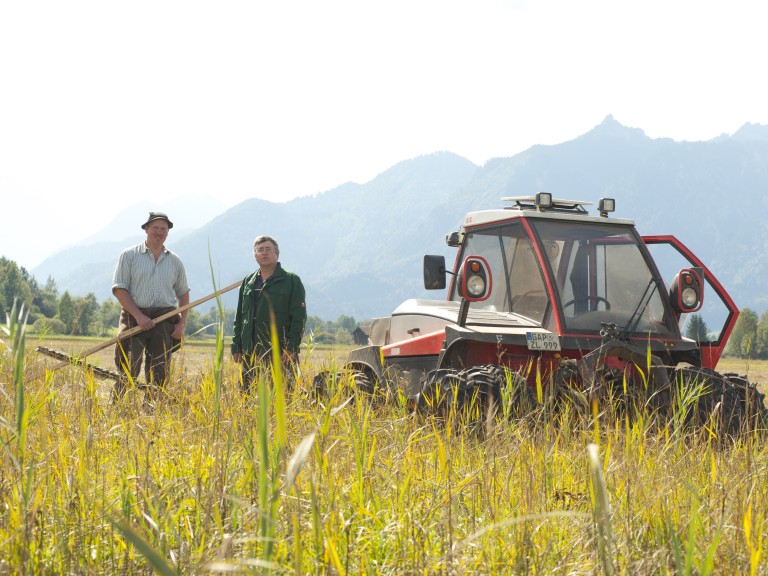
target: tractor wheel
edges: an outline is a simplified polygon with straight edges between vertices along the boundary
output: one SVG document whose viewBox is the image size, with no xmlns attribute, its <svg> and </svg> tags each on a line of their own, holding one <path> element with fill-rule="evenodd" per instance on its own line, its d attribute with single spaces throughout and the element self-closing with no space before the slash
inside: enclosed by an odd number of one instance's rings
<svg viewBox="0 0 768 576">
<path fill-rule="evenodd" d="M 602 365 L 598 367 L 590 381 L 583 382 L 577 361 L 567 360 L 561 362 L 553 378 L 554 390 L 545 390 L 545 403 L 550 403 L 555 410 L 562 410 L 566 405 L 591 418 L 594 413 L 593 403 L 596 402 L 601 414 L 606 414 L 611 420 L 619 416 L 632 418 L 640 411 L 646 410 L 657 411 L 660 407 L 665 410 L 669 405 L 669 401 L 664 401 L 663 391 L 647 388 L 637 373 L 627 374 L 623 371 Z"/>
<path fill-rule="evenodd" d="M 537 397 L 536 392 L 528 383 L 525 377 L 517 372 L 502 371 L 503 378 L 501 392 L 501 403 L 500 414 L 509 418 L 518 419 L 523 418 L 530 414 L 540 406 Z"/>
<path fill-rule="evenodd" d="M 736 436 L 741 432 L 757 429 L 765 429 L 768 424 L 768 410 L 764 403 L 765 395 L 757 390 L 755 384 L 749 382 L 743 377 L 732 374 L 722 374 L 710 369 L 687 367 L 676 370 L 673 381 L 678 405 L 692 408 L 685 415 L 686 422 L 692 421 L 696 424 L 717 424 L 722 434 L 728 436 Z"/>
<path fill-rule="evenodd" d="M 589 400 L 586 396 L 583 390 L 583 385 L 576 361 L 572 360 L 563 360 L 558 367 L 552 380 L 552 388 L 547 388 L 544 392 L 544 403 L 554 409 L 558 410 L 567 405 L 573 406 L 580 410 L 588 410 L 589 404 Z"/>
<path fill-rule="evenodd" d="M 487 414 L 488 410 L 494 410 L 496 415 L 519 419 L 531 413 L 537 405 L 535 393 L 520 374 L 515 372 L 510 372 L 508 378 L 504 368 L 498 365 L 481 365 L 463 370 L 458 374 L 464 384 L 464 391 L 463 395 L 464 407 L 470 411 L 475 403 Z"/>
<path fill-rule="evenodd" d="M 486 419 L 488 405 L 498 405 L 495 400 L 498 396 L 499 385 L 498 374 L 486 367 L 474 367 L 466 370 L 458 371 L 451 369 L 442 369 L 429 372 L 422 381 L 422 390 L 418 404 L 420 411 L 456 425 L 475 427 Z M 490 398 L 494 398 L 494 404 L 490 404 Z"/>
<path fill-rule="evenodd" d="M 377 386 L 377 382 L 368 372 L 359 370 L 352 370 L 349 375 L 349 384 L 354 391 L 356 396 L 361 394 L 372 395 L 376 392 Z"/>
<path fill-rule="evenodd" d="M 496 365 L 480 365 L 465 369 L 458 374 L 462 384 L 456 395 L 456 410 L 462 410 L 469 414 L 473 413 L 481 417 L 491 410 L 498 412 L 501 402 L 501 390 L 505 382 L 503 369 Z"/>
<path fill-rule="evenodd" d="M 380 391 L 377 378 L 368 372 L 357 369 L 349 369 L 332 372 L 325 369 L 316 375 L 313 381 L 313 391 L 315 396 L 329 396 L 335 394 L 339 389 L 343 388 L 352 393 L 356 397 L 360 396 L 373 397 L 377 396 Z"/>
<path fill-rule="evenodd" d="M 721 374 L 721 376 L 731 383 L 740 393 L 740 403 L 743 409 L 744 419 L 747 423 L 749 428 L 753 429 L 768 430 L 768 406 L 766 406 L 766 394 L 759 391 L 755 382 L 750 382 L 745 376 L 732 373 Z"/>
<path fill-rule="evenodd" d="M 341 373 L 339 372 L 332 372 L 328 370 L 322 370 L 315 375 L 311 390 L 312 395 L 316 398 L 324 397 L 337 387 L 337 383 Z"/>
<path fill-rule="evenodd" d="M 439 369 L 428 372 L 421 380 L 420 391 L 417 401 L 417 411 L 427 414 L 438 414 L 447 412 L 446 407 L 451 400 L 453 394 L 452 390 L 461 387 L 460 377 L 457 371 L 452 369 Z"/>
<path fill-rule="evenodd" d="M 417 407 L 423 412 L 444 416 L 454 413 L 459 415 L 467 422 L 477 423 L 485 420 L 488 416 L 488 410 L 494 410 L 494 416 L 519 418 L 529 414 L 536 405 L 535 395 L 523 377 L 515 373 L 508 379 L 503 368 L 497 365 L 479 365 L 462 370 L 442 369 L 429 372 L 422 381 L 422 389 Z"/>
</svg>

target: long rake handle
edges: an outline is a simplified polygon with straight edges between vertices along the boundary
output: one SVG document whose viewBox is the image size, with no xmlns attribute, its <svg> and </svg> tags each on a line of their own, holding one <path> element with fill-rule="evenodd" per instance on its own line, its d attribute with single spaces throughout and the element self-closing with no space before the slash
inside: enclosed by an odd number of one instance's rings
<svg viewBox="0 0 768 576">
<path fill-rule="evenodd" d="M 243 281 L 238 281 L 209 295 L 179 307 L 167 313 L 161 315 L 153 319 L 157 323 L 163 321 L 191 308 L 195 307 L 220 295 L 240 286 Z M 105 342 L 88 349 L 77 356 L 81 359 L 94 353 L 116 344 L 121 341 L 143 331 L 139 325 L 128 330 Z M 71 364 L 70 360 L 61 362 L 45 369 L 40 373 L 30 379 L 35 380 L 45 374 L 46 370 L 54 371 Z"/>
</svg>

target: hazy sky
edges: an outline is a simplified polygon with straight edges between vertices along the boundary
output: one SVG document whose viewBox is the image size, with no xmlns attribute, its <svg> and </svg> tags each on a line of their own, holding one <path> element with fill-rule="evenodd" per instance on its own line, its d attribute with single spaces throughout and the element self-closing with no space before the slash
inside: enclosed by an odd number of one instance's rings
<svg viewBox="0 0 768 576">
<path fill-rule="evenodd" d="M 220 1 L 0 1 L 0 253 L 31 269 L 57 248 L 91 235 L 125 206 L 147 198 L 161 202 L 189 194 L 216 195 L 231 206 L 251 196 L 276 201 L 322 192 L 348 181 L 366 182 L 399 161 L 445 149 L 481 164 L 494 157 L 509 157 L 536 144 L 556 144 L 586 133 L 610 114 L 626 126 L 641 128 L 648 136 L 699 141 L 734 132 L 746 122 L 768 124 L 768 98 L 766 10 L 762 1 L 590 1 L 556 0 Z"/>
</svg>

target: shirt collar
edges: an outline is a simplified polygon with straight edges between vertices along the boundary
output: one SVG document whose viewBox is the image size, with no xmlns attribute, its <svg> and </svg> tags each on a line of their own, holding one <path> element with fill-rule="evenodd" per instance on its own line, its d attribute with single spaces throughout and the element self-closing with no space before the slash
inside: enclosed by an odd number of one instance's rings
<svg viewBox="0 0 768 576">
<path fill-rule="evenodd" d="M 140 244 L 140 252 L 144 253 L 149 252 L 149 249 L 145 241 Z M 162 248 L 162 252 L 164 253 L 168 253 L 168 249 L 163 245 Z"/>
</svg>

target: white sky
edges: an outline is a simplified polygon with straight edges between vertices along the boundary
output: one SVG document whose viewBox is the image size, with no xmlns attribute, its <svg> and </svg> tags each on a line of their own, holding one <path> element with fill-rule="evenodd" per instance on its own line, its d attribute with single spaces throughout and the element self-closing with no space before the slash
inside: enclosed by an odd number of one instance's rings
<svg viewBox="0 0 768 576">
<path fill-rule="evenodd" d="M 189 194 L 217 196 L 231 206 L 249 197 L 280 201 L 324 191 L 348 181 L 366 182 L 399 161 L 445 149 L 481 164 L 494 157 L 509 157 L 536 144 L 557 144 L 586 133 L 610 113 L 622 124 L 643 129 L 648 136 L 699 141 L 734 132 L 746 122 L 768 124 L 767 13 L 763 0 L 722 2 L 678 0 L 612 1 L 568 0 L 202 1 L 0 0 L 0 253 L 31 269 L 56 249 L 93 234 L 124 207 L 146 198 L 162 202 Z"/>
</svg>

